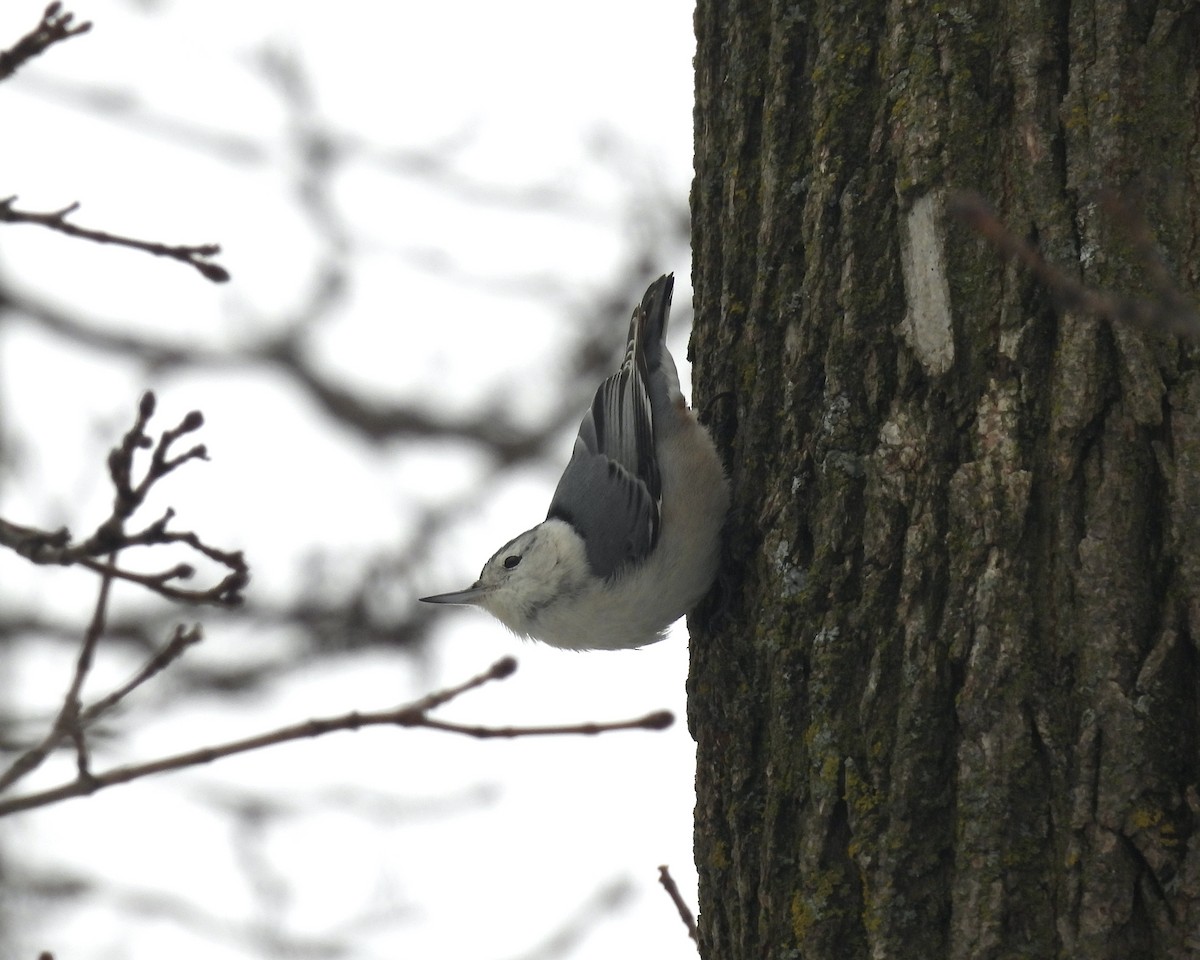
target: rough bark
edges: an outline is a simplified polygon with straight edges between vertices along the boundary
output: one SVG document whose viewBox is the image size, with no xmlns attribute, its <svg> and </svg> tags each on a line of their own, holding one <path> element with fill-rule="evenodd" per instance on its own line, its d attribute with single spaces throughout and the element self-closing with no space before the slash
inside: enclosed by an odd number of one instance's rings
<svg viewBox="0 0 1200 960">
<path fill-rule="evenodd" d="M 1069 274 L 1096 288 L 1143 293 L 1149 284 L 1128 227 L 1102 214 L 1097 190 L 1124 190 L 1153 226 L 1168 269 L 1189 292 L 1200 274 L 1200 9 L 1185 2 L 761 2 L 700 0 L 697 27 L 696 177 L 693 194 L 696 379 L 735 486 L 723 607 L 693 620 L 690 721 L 698 746 L 696 833 L 703 955 L 710 958 L 1177 957 L 1200 955 L 1200 350 L 1191 342 L 1065 308 L 1043 285 L 945 212 L 950 191 L 967 187 L 988 196 L 1003 221 Z"/>
</svg>

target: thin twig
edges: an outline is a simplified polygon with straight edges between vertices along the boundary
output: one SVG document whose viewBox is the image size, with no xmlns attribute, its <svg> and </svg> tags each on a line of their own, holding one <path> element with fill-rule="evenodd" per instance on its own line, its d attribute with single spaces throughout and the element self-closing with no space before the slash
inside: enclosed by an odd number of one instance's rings
<svg viewBox="0 0 1200 960">
<path fill-rule="evenodd" d="M 85 557 L 81 557 L 73 562 L 97 573 L 143 586 L 168 599 L 185 603 L 212 603 L 233 605 L 240 602 L 240 590 L 246 581 L 242 573 L 234 570 L 213 587 L 201 590 L 192 590 L 172 586 L 171 581 L 190 578 L 196 572 L 190 564 L 181 564 L 156 574 L 143 574 L 117 567 Z M 154 543 L 175 542 L 183 537 L 166 536 Z M 237 593 L 239 600 L 231 599 Z"/>
<path fill-rule="evenodd" d="M 698 944 L 698 930 L 695 916 L 684 900 L 675 881 L 671 875 L 667 865 L 660 865 L 659 870 L 659 880 L 676 907 L 682 920 L 686 927 L 691 938 Z"/>
<path fill-rule="evenodd" d="M 506 657 L 496 662 L 486 671 L 460 684 L 429 695 L 411 704 L 396 709 L 365 713 L 355 712 L 331 718 L 316 718 L 261 734 L 142 763 L 119 767 L 100 773 L 91 773 L 59 786 L 0 802 L 0 816 L 48 805 L 75 797 L 90 795 L 102 789 L 157 774 L 209 763 L 219 759 L 287 742 L 343 731 L 355 731 L 370 726 L 425 727 L 477 737 L 511 737 L 556 734 L 589 734 L 632 729 L 662 729 L 674 719 L 666 711 L 655 713 L 638 720 L 545 727 L 488 728 L 464 726 L 432 720 L 426 712 L 488 682 L 509 677 L 516 670 L 516 660 Z"/>
<path fill-rule="evenodd" d="M 45 8 L 40 22 L 34 30 L 24 36 L 11 49 L 0 51 L 0 81 L 5 80 L 24 64 L 39 55 L 56 42 L 91 31 L 92 24 L 89 20 L 72 26 L 74 13 L 63 12 L 59 2 L 54 2 Z"/>
<path fill-rule="evenodd" d="M 506 656 L 497 661 L 487 670 L 457 685 L 430 693 L 415 702 L 405 709 L 417 713 L 423 714 L 491 681 L 507 679 L 515 673 L 518 665 L 514 657 Z"/>
<path fill-rule="evenodd" d="M 564 725 L 553 725 L 534 727 L 511 726 L 505 727 L 488 727 L 473 725 L 465 725 L 424 717 L 419 725 L 433 729 L 456 733 L 480 739 L 497 739 L 536 736 L 581 735 L 591 735 L 622 730 L 664 730 L 675 722 L 673 714 L 666 710 L 653 712 L 642 717 L 624 721 L 598 723 L 594 722 Z"/>
<path fill-rule="evenodd" d="M 6 546 L 32 562 L 47 565 L 80 565 L 109 579 L 119 579 L 141 585 L 173 601 L 233 606 L 242 603 L 242 593 L 249 580 L 249 570 L 241 551 L 224 551 L 205 543 L 195 532 L 168 530 L 175 511 L 170 510 L 141 530 L 130 532 L 125 528 L 157 482 L 187 462 L 208 459 L 205 445 L 197 444 L 179 454 L 172 453 L 176 441 L 204 425 L 200 411 L 190 411 L 177 426 L 165 430 L 155 444 L 145 430 L 157 404 L 153 392 L 147 392 L 141 398 L 135 423 L 108 456 L 108 466 L 115 493 L 111 513 L 87 538 L 74 543 L 68 529 L 48 531 L 0 520 L 0 546 Z M 97 557 L 131 547 L 182 544 L 228 570 L 226 576 L 208 589 L 184 589 L 176 583 L 195 575 L 192 564 L 180 563 L 157 573 L 140 573 L 117 566 L 110 555 L 108 561 Z M 134 478 L 134 462 L 138 451 L 152 449 L 149 464 L 140 480 Z"/>
<path fill-rule="evenodd" d="M 371 714 L 352 713 L 336 718 L 310 720 L 263 734 L 212 747 L 204 748 L 145 763 L 116 768 L 103 774 L 81 777 L 59 787 L 0 802 L 0 815 L 14 812 L 92 793 L 100 789 L 154 774 L 210 762 L 227 756 L 293 740 L 316 736 L 342 729 L 356 730 L 364 726 L 380 724 L 416 725 L 427 704 L 438 705 L 494 679 L 508 677 L 516 668 L 516 661 L 509 657 L 498 661 L 488 670 L 458 685 L 438 692 L 397 710 Z M 0 782 L 0 786 L 11 784 L 11 780 Z"/>
<path fill-rule="evenodd" d="M 70 736 L 75 744 L 78 776 L 82 779 L 91 775 L 85 736 L 81 722 L 83 686 L 95 660 L 95 651 L 106 625 L 109 598 L 111 593 L 112 575 L 102 575 L 99 592 L 90 623 L 82 641 L 71 683 L 53 730 L 61 737 Z M 117 552 L 113 551 L 108 558 L 108 567 L 116 569 Z"/>
<path fill-rule="evenodd" d="M 82 732 L 81 718 L 83 711 L 81 700 L 82 688 L 94 661 L 95 648 L 103 631 L 107 615 L 107 607 L 113 578 L 107 574 L 102 578 L 92 617 L 81 643 L 71 681 L 56 718 L 49 732 L 41 741 L 15 759 L 0 777 L 1 791 L 39 767 L 64 739 L 72 738 L 76 748 L 79 779 L 84 779 L 89 775 L 86 745 Z M 115 553 L 110 558 L 110 565 L 115 565 Z"/>
<path fill-rule="evenodd" d="M 218 244 L 189 245 L 169 245 L 154 241 L 147 241 L 80 226 L 66 219 L 78 210 L 80 205 L 76 202 L 55 211 L 39 212 L 15 209 L 16 195 L 0 200 L 0 222 L 39 225 L 66 235 L 98 243 L 118 245 L 175 260 L 193 267 L 209 280 L 218 283 L 226 282 L 231 278 L 228 270 L 208 259 L 222 252 Z"/>
<path fill-rule="evenodd" d="M 107 598 L 113 578 L 105 577 L 102 581 L 100 593 L 89 630 L 83 641 L 71 685 L 59 714 L 48 735 L 41 741 L 18 756 L 0 776 L 0 792 L 39 767 L 49 755 L 69 736 L 74 740 L 79 761 L 78 768 L 81 779 L 89 776 L 84 732 L 86 728 L 118 704 L 133 691 L 181 656 L 186 649 L 203 638 L 198 624 L 189 629 L 179 625 L 167 644 L 152 655 L 130 680 L 86 708 L 82 707 L 80 697 L 83 680 L 90 668 L 93 651 L 106 615 Z"/>
<path fill-rule="evenodd" d="M 81 711 L 79 719 L 81 726 L 87 726 L 115 707 L 133 691 L 159 673 L 176 660 L 191 646 L 200 642 L 203 637 L 202 629 L 198 623 L 189 628 L 178 625 L 167 644 L 153 654 L 126 683 Z"/>
</svg>

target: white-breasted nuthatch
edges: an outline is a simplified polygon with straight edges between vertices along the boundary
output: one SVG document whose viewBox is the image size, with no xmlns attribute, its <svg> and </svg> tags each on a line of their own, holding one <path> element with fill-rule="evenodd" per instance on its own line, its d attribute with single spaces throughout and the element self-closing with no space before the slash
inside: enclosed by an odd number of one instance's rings
<svg viewBox="0 0 1200 960">
<path fill-rule="evenodd" d="M 466 590 L 422 598 L 423 602 L 479 605 L 516 634 L 568 649 L 618 649 L 639 647 L 662 639 L 669 625 L 689 611 L 707 592 L 718 570 L 722 526 L 729 506 L 728 483 L 710 435 L 689 410 L 680 390 L 675 364 L 664 343 L 674 277 L 667 274 L 653 283 L 632 315 L 625 356 L 619 371 L 602 382 L 581 424 L 572 455 L 553 496 L 546 520 L 507 543 L 487 561 L 477 581 Z"/>
</svg>

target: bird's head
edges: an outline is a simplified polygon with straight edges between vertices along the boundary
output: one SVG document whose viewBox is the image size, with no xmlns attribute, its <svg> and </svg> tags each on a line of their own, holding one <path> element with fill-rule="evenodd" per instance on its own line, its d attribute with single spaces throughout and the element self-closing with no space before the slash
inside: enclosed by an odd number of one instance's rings
<svg viewBox="0 0 1200 960">
<path fill-rule="evenodd" d="M 590 572 L 583 542 L 571 525 L 561 520 L 548 520 L 521 534 L 499 549 L 485 564 L 478 580 L 465 590 L 421 598 L 423 602 L 480 606 L 518 635 L 537 636 L 537 619 L 549 606 L 577 595 L 594 578 Z"/>
</svg>

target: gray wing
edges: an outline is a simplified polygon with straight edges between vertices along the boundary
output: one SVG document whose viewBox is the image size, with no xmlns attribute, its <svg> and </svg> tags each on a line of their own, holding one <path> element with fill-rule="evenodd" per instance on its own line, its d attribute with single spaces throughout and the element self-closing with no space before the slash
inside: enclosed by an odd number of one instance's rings
<svg viewBox="0 0 1200 960">
<path fill-rule="evenodd" d="M 618 372 L 603 382 L 581 424 L 572 456 L 552 499 L 548 516 L 571 523 L 584 541 L 590 567 L 597 576 L 607 579 L 627 564 L 643 559 L 657 543 L 660 522 L 661 480 L 655 454 L 655 428 L 648 388 L 647 354 L 657 366 L 669 308 L 673 277 L 665 276 L 654 283 L 633 315 L 625 357 Z"/>
</svg>

